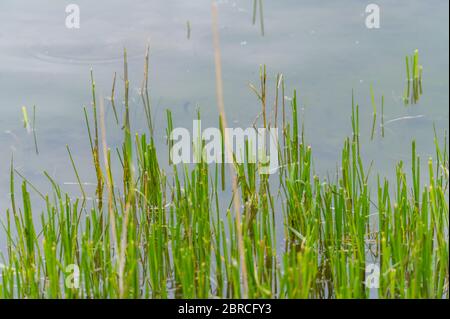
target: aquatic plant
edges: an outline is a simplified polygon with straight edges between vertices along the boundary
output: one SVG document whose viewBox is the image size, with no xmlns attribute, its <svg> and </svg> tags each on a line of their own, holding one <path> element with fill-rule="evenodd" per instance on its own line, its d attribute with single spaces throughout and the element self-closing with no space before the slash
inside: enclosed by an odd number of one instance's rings
<svg viewBox="0 0 450 319">
<path fill-rule="evenodd" d="M 69 146 L 67 151 L 81 194 L 81 198 L 63 192 L 56 180 L 44 172 L 52 188 L 47 193 L 40 190 L 16 170 L 12 160 L 10 171 L 10 207 L 2 217 L 2 230 L 6 235 L 6 248 L 1 253 L 0 298 L 293 298 L 368 298 L 374 295 L 380 298 L 449 298 L 448 196 L 449 168 L 447 135 L 442 145 L 435 132 L 435 157 L 428 159 L 427 185 L 422 184 L 421 160 L 416 151 L 416 143 L 412 140 L 410 173 L 404 162 L 398 162 L 394 182 L 379 174 L 375 176 L 364 163 L 362 152 L 359 107 L 352 96 L 351 111 L 352 135 L 344 140 L 338 169 L 333 179 L 316 176 L 313 167 L 313 149 L 308 145 L 303 128 L 299 123 L 299 101 L 295 90 L 290 105 L 282 104 L 282 136 L 279 146 L 280 173 L 274 178 L 259 174 L 260 167 L 254 163 L 234 163 L 227 169 L 223 164 L 209 165 L 202 161 L 192 166 L 169 164 L 169 170 L 162 170 L 155 143 L 147 86 L 148 58 L 146 53 L 142 97 L 146 114 L 147 132 L 135 135 L 131 130 L 127 57 L 125 50 L 123 77 L 124 107 L 114 116 L 117 122 L 122 121 L 123 145 L 112 153 L 106 142 L 105 111 L 104 99 L 98 98 L 93 72 L 91 73 L 92 107 L 84 111 L 93 167 L 96 174 L 95 201 L 89 201 Z M 277 110 L 279 102 L 274 103 L 273 118 L 266 109 L 266 67 L 261 69 L 261 91 L 254 89 L 261 103 L 264 125 L 278 126 Z M 232 177 L 233 196 L 230 203 L 224 203 L 222 194 L 226 188 L 227 170 Z M 44 208 L 41 213 L 36 211 L 29 192 L 36 192 Z M 374 275 L 367 269 L 376 269 L 380 279 L 376 288 L 367 282 Z M 218 124 L 223 132 L 226 122 L 222 99 Z M 171 112 L 167 109 L 167 133 L 174 128 Z M 276 90 L 281 89 L 284 98 L 284 78 L 278 75 Z M 113 168 L 118 166 L 121 180 L 114 179 Z M 115 79 L 114 75 L 111 104 L 114 109 Z M 283 231 L 284 242 L 277 241 L 277 231 Z M 17 176 L 21 179 L 19 192 L 17 188 Z M 245 159 L 249 156 L 247 144 Z M 219 102 L 222 97 L 218 86 Z"/>
<path fill-rule="evenodd" d="M 416 49 L 411 57 L 405 56 L 406 68 L 406 82 L 407 82 L 403 98 L 405 105 L 412 104 L 417 104 L 420 98 L 423 93 L 422 84 L 423 66 L 419 64 L 419 53 L 417 49 Z"/>
</svg>

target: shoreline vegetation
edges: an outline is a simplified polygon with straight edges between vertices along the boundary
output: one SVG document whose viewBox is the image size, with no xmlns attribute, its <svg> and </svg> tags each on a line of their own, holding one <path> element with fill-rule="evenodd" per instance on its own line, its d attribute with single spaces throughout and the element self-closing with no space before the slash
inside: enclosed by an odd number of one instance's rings
<svg viewBox="0 0 450 319">
<path fill-rule="evenodd" d="M 229 170 L 223 164 L 170 165 L 170 171 L 161 170 L 153 135 L 152 112 L 148 90 L 148 52 L 147 48 L 141 94 L 148 127 L 148 134 L 133 134 L 130 121 L 129 88 L 127 57 L 125 50 L 123 76 L 124 108 L 121 120 L 114 100 L 116 77 L 114 73 L 111 103 L 117 123 L 122 122 L 123 141 L 121 148 L 112 151 L 107 145 L 104 119 L 105 107 L 103 99 L 98 97 L 92 72 L 92 107 L 84 111 L 93 164 L 96 174 L 96 201 L 89 202 L 70 149 L 68 153 L 82 196 L 77 199 L 63 192 L 57 182 L 45 171 L 52 190 L 47 194 L 41 193 L 22 175 L 22 182 L 17 181 L 13 160 L 10 171 L 10 209 L 2 213 L 1 231 L 6 233 L 6 249 L 0 252 L 0 298 L 375 298 L 449 298 L 448 194 L 449 170 L 447 134 L 441 142 L 435 132 L 435 157 L 427 159 L 428 172 L 420 171 L 422 158 L 417 155 L 415 141 L 411 140 L 411 166 L 397 162 L 394 183 L 365 165 L 361 154 L 359 108 L 352 96 L 351 107 L 352 135 L 344 140 L 338 170 L 335 176 L 328 179 L 315 175 L 312 167 L 313 151 L 304 138 L 303 128 L 299 123 L 297 95 L 295 90 L 289 105 L 285 104 L 283 75 L 277 75 L 276 100 L 271 115 L 266 111 L 266 70 L 261 68 L 261 90 L 252 87 L 261 103 L 264 127 L 282 122 L 278 148 L 279 170 L 276 176 L 260 175 L 258 164 L 248 162 L 231 164 Z M 44 211 L 35 211 L 29 192 L 36 192 L 44 204 Z M 221 203 L 221 193 L 233 185 L 232 202 Z M 121 180 L 113 180 L 113 163 L 119 163 Z M 167 134 L 174 126 L 170 110 L 167 110 Z M 276 231 L 283 231 L 284 243 L 277 242 Z M 225 128 L 224 113 L 220 112 L 219 127 Z M 374 105 L 374 123 L 370 133 L 373 139 L 376 118 Z M 227 173 L 231 173 L 232 183 L 228 182 Z M 420 182 L 427 176 L 426 186 Z M 374 178 L 376 187 L 369 186 Z M 222 156 L 227 151 L 223 145 Z"/>
</svg>

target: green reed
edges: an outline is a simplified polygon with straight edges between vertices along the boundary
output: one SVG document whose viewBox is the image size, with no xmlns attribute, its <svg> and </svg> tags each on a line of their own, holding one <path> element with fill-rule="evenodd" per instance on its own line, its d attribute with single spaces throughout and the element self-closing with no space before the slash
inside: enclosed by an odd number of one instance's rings
<svg viewBox="0 0 450 319">
<path fill-rule="evenodd" d="M 147 133 L 131 133 L 128 68 L 124 51 L 124 77 L 123 141 L 113 157 L 107 144 L 103 100 L 97 97 L 92 73 L 92 107 L 83 109 L 97 188 L 92 199 L 84 187 L 70 148 L 67 146 L 68 158 L 80 188 L 81 198 L 64 192 L 54 178 L 44 171 L 50 189 L 43 193 L 15 169 L 12 160 L 10 171 L 10 207 L 2 217 L 2 230 L 6 236 L 6 247 L 1 252 L 0 298 L 240 298 L 246 296 L 250 298 L 368 298 L 374 294 L 380 298 L 448 298 L 449 273 L 448 220 L 448 138 L 440 142 L 435 132 L 435 157 L 427 160 L 427 172 L 422 172 L 422 160 L 417 154 L 416 143 L 412 140 L 411 165 L 399 162 L 395 168 L 395 180 L 391 182 L 379 174 L 373 177 L 362 153 L 359 107 L 352 95 L 351 116 L 352 135 L 344 140 L 335 177 L 322 178 L 315 173 L 313 150 L 307 142 L 300 119 L 297 92 L 293 92 L 291 104 L 284 106 L 284 78 L 277 76 L 277 90 L 281 85 L 283 98 L 283 131 L 278 150 L 280 165 L 275 191 L 273 177 L 260 174 L 260 166 L 249 160 L 251 144 L 246 143 L 243 163 L 234 163 L 238 190 L 230 202 L 224 202 L 225 164 L 207 165 L 203 159 L 193 166 L 168 164 L 168 170 L 162 169 L 155 143 L 147 86 L 148 58 L 146 53 L 142 100 L 146 113 Z M 261 90 L 255 90 L 261 103 L 264 124 L 272 123 L 267 109 L 266 70 L 261 68 Z M 379 267 L 379 287 L 372 290 L 365 284 L 369 276 L 365 268 L 373 263 Z M 170 110 L 167 110 L 167 137 L 175 125 Z M 242 204 L 239 220 L 230 207 L 236 199 Z M 280 243 L 276 232 L 284 235 L 284 241 Z M 223 132 L 223 121 L 219 119 L 219 126 Z M 32 199 L 34 192 L 38 195 L 35 203 Z M 167 147 L 174 146 L 169 138 Z M 241 235 L 243 250 L 239 247 Z"/>
<path fill-rule="evenodd" d="M 405 105 L 412 104 L 417 104 L 420 98 L 423 93 L 422 82 L 423 70 L 423 66 L 419 64 L 419 53 L 417 49 L 416 49 L 411 57 L 405 56 L 406 72 L 406 87 L 404 93 L 403 99 Z"/>
</svg>

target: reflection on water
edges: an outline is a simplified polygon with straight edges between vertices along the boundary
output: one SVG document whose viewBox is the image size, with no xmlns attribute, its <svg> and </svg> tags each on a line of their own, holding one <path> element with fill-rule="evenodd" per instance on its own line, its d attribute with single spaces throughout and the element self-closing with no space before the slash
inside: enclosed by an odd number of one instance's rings
<svg viewBox="0 0 450 319">
<path fill-rule="evenodd" d="M 251 125 L 260 108 L 259 103 L 247 83 L 258 83 L 260 64 L 267 64 L 269 102 L 274 100 L 277 73 L 283 73 L 286 80 L 286 95 L 291 96 L 294 88 L 298 89 L 307 140 L 312 144 L 316 170 L 322 173 L 334 171 L 343 139 L 351 132 L 350 120 L 351 94 L 352 89 L 361 108 L 361 126 L 365 157 L 374 161 L 374 169 L 390 177 L 394 172 L 394 161 L 410 159 L 410 139 L 416 138 L 419 152 L 425 157 L 432 155 L 433 123 L 439 134 L 448 128 L 448 1 L 428 2 L 416 0 L 377 1 L 382 9 L 381 28 L 377 30 L 366 29 L 364 22 L 366 3 L 356 0 L 346 2 L 345 6 L 335 1 L 219 1 L 220 28 L 225 102 L 230 124 L 246 127 Z M 88 144 L 81 107 L 90 105 L 89 71 L 93 67 L 98 91 L 106 99 L 110 95 L 114 72 L 117 72 L 117 108 L 122 107 L 122 51 L 125 46 L 128 50 L 133 124 L 136 130 L 145 130 L 145 115 L 139 94 L 143 75 L 143 64 L 146 44 L 150 43 L 150 72 L 149 89 L 154 113 L 156 138 L 163 146 L 165 132 L 164 109 L 171 108 L 175 126 L 189 126 L 199 107 L 205 126 L 218 126 L 218 116 L 215 104 L 214 71 L 209 1 L 158 1 L 138 0 L 126 3 L 118 0 L 77 1 L 81 10 L 81 29 L 68 31 L 64 24 L 64 9 L 69 1 L 35 0 L 2 0 L 0 4 L 0 156 L 0 219 L 8 206 L 9 168 L 12 155 L 18 170 L 40 188 L 49 189 L 41 171 L 46 170 L 69 192 L 77 191 L 65 145 L 69 143 L 83 182 L 92 183 Z M 420 49 L 420 57 L 424 70 L 424 94 L 418 104 L 407 108 L 403 107 L 404 71 L 404 56 Z M 385 96 L 385 138 L 381 140 L 381 130 L 376 126 L 374 138 L 371 142 L 372 110 L 370 100 L 370 84 L 381 95 Z M 33 138 L 23 128 L 21 117 L 22 105 L 29 108 L 37 104 L 36 125 L 40 154 L 36 156 Z M 113 147 L 121 139 L 111 110 L 107 101 L 108 141 Z"/>
</svg>

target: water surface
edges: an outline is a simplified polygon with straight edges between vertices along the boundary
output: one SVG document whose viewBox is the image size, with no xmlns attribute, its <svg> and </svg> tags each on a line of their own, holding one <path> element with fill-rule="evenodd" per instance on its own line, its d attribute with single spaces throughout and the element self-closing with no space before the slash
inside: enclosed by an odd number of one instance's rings
<svg viewBox="0 0 450 319">
<path fill-rule="evenodd" d="M 377 1 L 381 8 L 381 29 L 368 30 L 364 24 L 366 1 L 286 1 L 264 1 L 265 36 L 260 35 L 259 20 L 252 26 L 252 1 L 219 1 L 221 47 L 226 109 L 230 126 L 249 127 L 259 112 L 258 102 L 247 83 L 258 83 L 259 64 L 267 64 L 269 100 L 273 101 L 276 73 L 283 73 L 287 82 L 286 96 L 291 96 L 294 88 L 298 89 L 302 120 L 305 126 L 306 138 L 313 148 L 315 170 L 322 175 L 335 171 L 344 138 L 351 133 L 350 117 L 352 88 L 361 109 L 361 126 L 364 158 L 374 161 L 374 170 L 388 177 L 393 177 L 395 161 L 410 161 L 410 140 L 416 138 L 421 157 L 434 156 L 433 123 L 441 137 L 448 128 L 448 71 L 449 67 L 448 0 L 423 1 L 417 0 Z M 83 182 L 94 183 L 82 107 L 91 105 L 89 72 L 93 67 L 99 95 L 109 96 L 114 72 L 118 74 L 116 99 L 121 107 L 122 51 L 124 47 L 128 48 L 132 91 L 133 127 L 142 132 L 145 128 L 139 94 L 143 73 L 143 60 L 146 43 L 150 44 L 150 89 L 159 147 L 164 146 L 165 124 L 165 108 L 171 108 L 175 126 L 191 127 L 197 107 L 201 112 L 204 126 L 217 126 L 218 114 L 215 102 L 215 80 L 211 28 L 211 7 L 209 1 L 99 0 L 93 1 L 1 0 L 0 8 L 0 219 L 5 219 L 5 211 L 9 206 L 9 168 L 12 155 L 17 169 L 45 193 L 50 188 L 42 173 L 45 169 L 70 193 L 78 193 L 65 145 L 70 145 Z M 412 53 L 418 47 L 421 62 L 424 67 L 424 93 L 418 105 L 405 107 L 401 99 L 405 83 L 404 55 Z M 378 99 L 385 94 L 385 121 L 406 117 L 410 119 L 392 121 L 386 125 L 386 136 L 382 139 L 378 128 L 374 141 L 370 141 L 371 120 L 370 83 Z M 40 154 L 35 154 L 33 137 L 23 128 L 21 106 L 27 106 L 30 112 L 33 104 L 37 106 L 36 128 Z M 65 6 L 73 2 L 79 4 L 81 11 L 81 29 L 71 31 L 65 27 Z M 113 147 L 120 142 L 120 132 L 115 125 L 113 115 L 107 102 L 108 143 Z M 187 38 L 186 22 L 191 24 L 191 36 Z M 162 161 L 167 161 L 165 149 L 160 154 Z M 5 237 L 0 230 L 0 247 Z"/>
</svg>

